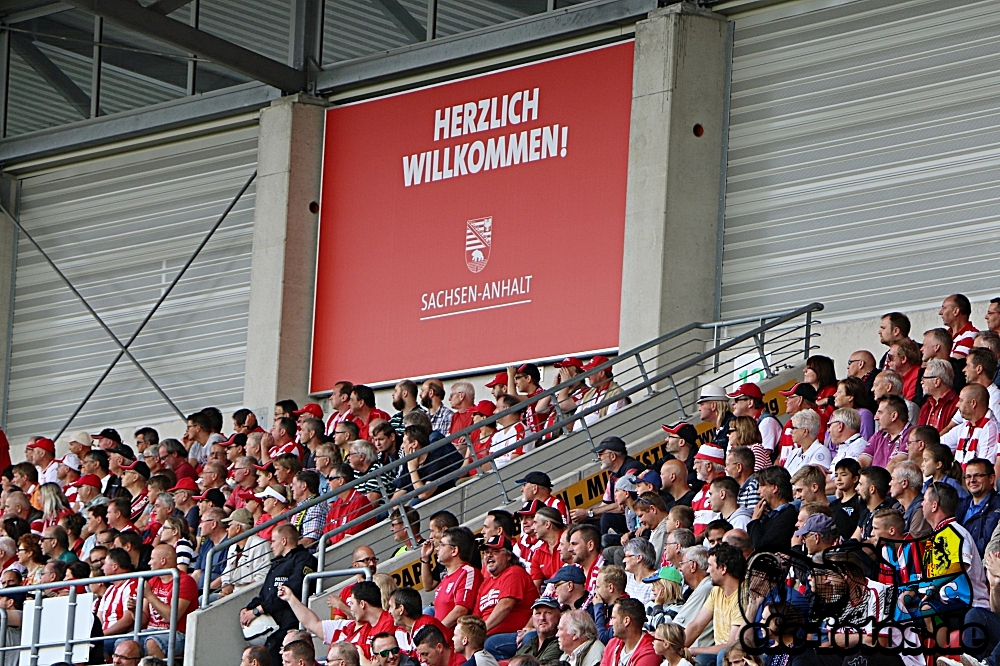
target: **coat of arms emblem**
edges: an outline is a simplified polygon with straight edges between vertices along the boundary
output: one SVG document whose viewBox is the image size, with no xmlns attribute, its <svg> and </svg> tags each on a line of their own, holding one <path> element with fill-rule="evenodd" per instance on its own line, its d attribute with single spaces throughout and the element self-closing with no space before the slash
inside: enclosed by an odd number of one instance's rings
<svg viewBox="0 0 1000 666">
<path fill-rule="evenodd" d="M 467 221 L 466 232 L 465 255 L 467 266 L 472 273 L 477 273 L 483 270 L 489 261 L 492 239 L 492 217 L 486 217 Z"/>
</svg>

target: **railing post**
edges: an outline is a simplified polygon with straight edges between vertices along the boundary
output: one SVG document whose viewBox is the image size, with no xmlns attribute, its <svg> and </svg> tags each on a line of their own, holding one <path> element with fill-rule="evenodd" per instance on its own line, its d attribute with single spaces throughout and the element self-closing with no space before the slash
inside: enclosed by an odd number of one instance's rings
<svg viewBox="0 0 1000 666">
<path fill-rule="evenodd" d="M 144 590 L 145 578 L 140 577 L 137 582 L 136 595 L 136 603 L 135 616 L 133 626 L 132 640 L 139 644 L 139 633 L 141 632 L 142 618 L 142 603 L 144 599 Z"/>
<path fill-rule="evenodd" d="M 42 608 L 42 590 L 36 590 L 35 595 L 33 611 L 34 618 L 30 656 L 30 666 L 37 666 L 41 630 Z"/>
<path fill-rule="evenodd" d="M 687 418 L 687 414 L 673 375 L 672 374 L 667 377 L 672 393 L 683 418 Z"/>
<path fill-rule="evenodd" d="M 175 661 L 176 638 L 178 621 L 179 588 L 180 582 L 180 574 L 178 570 L 174 569 L 171 573 L 172 579 L 172 594 L 170 608 L 170 614 L 168 640 L 167 662 L 168 666 L 176 666 Z M 211 569 L 208 570 L 208 578 L 211 578 Z M 208 560 L 210 568 L 212 560 Z"/>
<path fill-rule="evenodd" d="M 209 550 L 207 556 L 207 560 L 209 568 L 208 573 L 203 579 L 203 591 L 201 603 L 201 608 L 207 608 L 210 604 L 209 599 L 210 595 L 211 573 L 211 565 L 217 547 L 214 544 Z"/>
<path fill-rule="evenodd" d="M 718 348 L 720 341 L 720 325 L 713 325 L 713 348 Z M 718 372 L 720 361 L 720 356 L 717 351 L 714 356 L 713 368 L 713 372 Z"/>
<path fill-rule="evenodd" d="M 649 378 L 640 354 L 637 353 L 635 356 L 641 374 L 644 382 L 648 382 Z M 653 396 L 655 392 L 652 387 L 652 385 L 646 386 L 646 391 L 648 396 Z"/>
<path fill-rule="evenodd" d="M 806 313 L 806 316 L 804 342 L 804 359 L 808 360 L 811 346 L 811 326 L 812 312 L 810 311 Z"/>
<path fill-rule="evenodd" d="M 318 542 L 317 557 L 317 572 L 323 572 L 325 567 L 326 546 L 333 531 L 322 533 Z M 323 584 L 322 579 L 317 586 L 317 594 L 322 593 L 323 589 Z"/>
<path fill-rule="evenodd" d="M 8 623 L 8 617 L 6 609 L 0 607 L 0 648 L 7 647 L 6 642 Z"/>
<path fill-rule="evenodd" d="M 76 585 L 72 585 L 70 588 L 68 603 L 68 615 L 64 651 L 64 661 L 68 663 L 73 663 L 73 645 L 72 641 L 74 633 L 75 623 L 75 615 L 77 603 L 77 596 Z"/>
</svg>

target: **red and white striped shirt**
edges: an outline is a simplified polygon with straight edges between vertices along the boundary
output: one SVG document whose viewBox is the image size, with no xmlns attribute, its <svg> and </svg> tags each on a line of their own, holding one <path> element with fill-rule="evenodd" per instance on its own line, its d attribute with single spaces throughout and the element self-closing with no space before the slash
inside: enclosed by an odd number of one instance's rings
<svg viewBox="0 0 1000 666">
<path fill-rule="evenodd" d="M 349 409 L 343 413 L 335 411 L 327 418 L 326 425 L 326 434 L 329 436 L 333 436 L 336 425 L 346 420 L 353 420 L 353 417 Z"/>
<path fill-rule="evenodd" d="M 562 499 L 555 495 L 549 495 L 551 496 L 542 502 L 547 506 L 556 509 L 563 517 L 564 524 L 569 525 L 571 521 L 570 519 L 568 506 L 562 500 Z"/>
<path fill-rule="evenodd" d="M 127 611 L 128 600 L 136 598 L 138 583 L 137 579 L 115 582 L 101 597 L 98 608 L 98 615 L 101 620 L 103 630 L 107 631 L 109 627 L 120 621 Z"/>
<path fill-rule="evenodd" d="M 978 331 L 971 323 L 967 323 L 953 335 L 953 346 L 951 354 L 952 358 L 960 359 L 965 358 L 973 346 L 976 335 Z"/>
<path fill-rule="evenodd" d="M 694 521 L 693 530 L 696 537 L 700 539 L 703 535 L 708 524 L 719 517 L 719 514 L 712 511 L 710 505 L 709 496 L 711 483 L 706 483 L 700 491 L 692 500 L 691 507 L 694 512 Z"/>
<path fill-rule="evenodd" d="M 959 427 L 960 433 L 957 447 L 955 453 L 955 460 L 961 464 L 963 468 L 973 458 L 984 458 L 993 463 L 996 463 L 998 432 L 998 424 L 989 412 L 976 422 L 967 421 Z"/>
</svg>

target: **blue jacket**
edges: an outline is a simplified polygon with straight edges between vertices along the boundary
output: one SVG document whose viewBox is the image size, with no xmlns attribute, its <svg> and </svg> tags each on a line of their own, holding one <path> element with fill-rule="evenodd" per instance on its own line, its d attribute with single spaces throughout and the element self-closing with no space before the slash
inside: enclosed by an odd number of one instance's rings
<svg viewBox="0 0 1000 666">
<path fill-rule="evenodd" d="M 960 500 L 956 514 L 956 520 L 969 531 L 975 540 L 978 551 L 982 557 L 986 548 L 1000 520 L 1000 494 L 992 489 L 984 502 L 982 509 L 966 521 L 965 517 L 972 503 L 972 497 L 968 496 Z"/>
</svg>

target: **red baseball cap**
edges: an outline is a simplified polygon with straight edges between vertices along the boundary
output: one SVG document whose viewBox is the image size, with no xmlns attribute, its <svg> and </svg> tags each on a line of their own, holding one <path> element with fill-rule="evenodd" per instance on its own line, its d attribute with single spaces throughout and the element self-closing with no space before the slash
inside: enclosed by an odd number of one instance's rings
<svg viewBox="0 0 1000 666">
<path fill-rule="evenodd" d="M 275 469 L 273 463 L 269 463 L 263 466 L 259 465 L 254 465 L 255 470 L 259 472 L 263 472 L 274 473 Z"/>
<path fill-rule="evenodd" d="M 756 399 L 763 400 L 763 393 L 759 386 L 754 383 L 744 383 L 734 392 L 726 394 L 730 398 L 748 397 Z"/>
<path fill-rule="evenodd" d="M 487 418 L 491 416 L 495 413 L 495 404 L 488 400 L 482 400 L 473 408 L 472 413 L 480 415 Z"/>
<path fill-rule="evenodd" d="M 593 357 L 590 361 L 582 366 L 581 370 L 587 371 L 607 362 L 609 361 L 608 357 L 602 355 L 598 355 Z"/>
<path fill-rule="evenodd" d="M 54 455 L 55 453 L 55 444 L 51 439 L 42 437 L 27 445 L 27 448 L 36 448 L 44 450 Z"/>
<path fill-rule="evenodd" d="M 582 370 L 584 366 L 583 362 L 579 359 L 575 357 L 568 357 L 560 361 L 555 363 L 554 366 L 558 368 L 569 367 L 575 367 Z"/>
<path fill-rule="evenodd" d="M 307 413 L 317 418 L 322 419 L 323 417 L 323 411 L 321 406 L 316 403 L 307 403 L 300 409 L 293 411 L 293 415 L 298 416 Z"/>
<path fill-rule="evenodd" d="M 508 374 L 505 372 L 497 373 L 493 380 L 485 384 L 486 388 L 491 388 L 495 386 L 508 384 Z"/>
<path fill-rule="evenodd" d="M 84 486 L 89 486 L 100 489 L 102 485 L 100 478 L 96 475 L 92 474 L 83 475 L 75 481 L 69 484 L 70 486 L 78 488 Z"/>
<path fill-rule="evenodd" d="M 810 402 L 815 402 L 817 395 L 816 389 L 812 385 L 802 382 L 795 384 L 792 388 L 787 391 L 779 391 L 780 394 L 785 397 L 798 396 Z"/>
<path fill-rule="evenodd" d="M 177 484 L 168 491 L 172 492 L 180 490 L 184 490 L 196 493 L 201 492 L 194 480 L 188 477 L 183 477 L 177 481 Z"/>
</svg>

